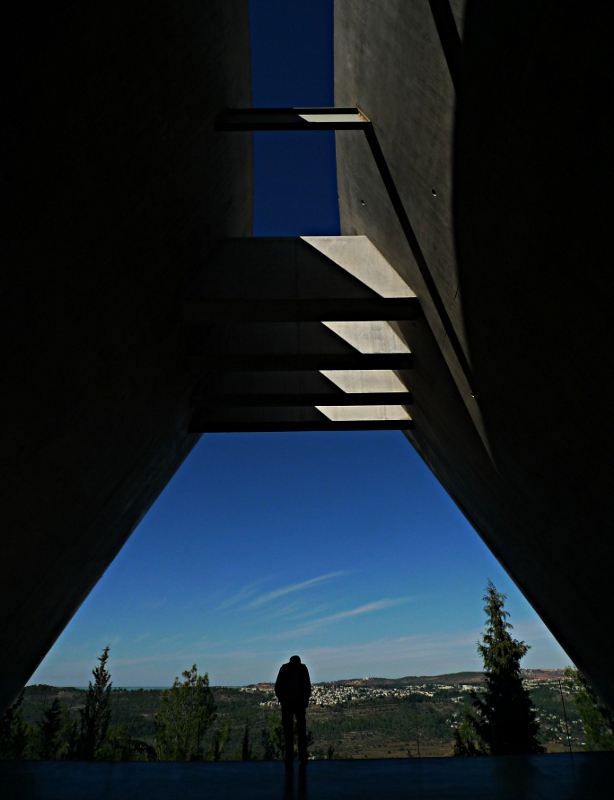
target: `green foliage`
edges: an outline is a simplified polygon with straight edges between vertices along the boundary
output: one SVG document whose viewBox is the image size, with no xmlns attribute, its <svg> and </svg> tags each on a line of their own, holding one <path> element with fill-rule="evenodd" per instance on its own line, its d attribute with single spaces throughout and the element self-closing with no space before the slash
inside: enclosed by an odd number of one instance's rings
<svg viewBox="0 0 614 800">
<path fill-rule="evenodd" d="M 80 743 L 79 727 L 76 720 L 72 716 L 67 707 L 56 697 L 49 708 L 44 709 L 38 733 L 37 756 L 43 760 L 73 760 L 79 757 Z M 52 686 L 45 688 L 52 690 Z"/>
<path fill-rule="evenodd" d="M 81 724 L 79 737 L 74 743 L 76 728 L 64 712 L 64 725 L 59 727 L 53 711 L 49 721 L 49 732 L 51 736 L 53 727 L 57 728 L 56 739 L 59 735 L 59 747 L 60 757 L 88 760 L 121 761 L 144 760 L 155 760 L 155 749 L 148 744 L 132 737 L 126 725 L 120 724 L 111 729 L 112 707 L 112 688 L 111 675 L 107 667 L 110 647 L 106 646 L 99 659 L 99 665 L 93 669 L 94 683 L 90 681 L 83 708 L 79 710 Z M 52 712 L 53 707 L 47 713 Z"/>
<path fill-rule="evenodd" d="M 100 664 L 92 671 L 94 682 L 90 681 L 86 696 L 84 708 L 80 710 L 81 722 L 81 735 L 79 745 L 79 757 L 84 760 L 108 760 L 108 745 L 107 738 L 111 717 L 111 707 L 110 703 L 112 686 L 110 674 L 106 667 L 109 655 L 110 646 L 106 646 L 98 660 Z"/>
<path fill-rule="evenodd" d="M 231 733 L 231 727 L 228 721 L 214 733 L 211 751 L 211 760 L 216 761 L 220 761 L 223 752 Z"/>
<path fill-rule="evenodd" d="M 486 688 L 480 696 L 474 690 L 471 695 L 476 715 L 465 714 L 458 735 L 455 739 L 460 749 L 470 749 L 472 741 L 479 750 L 493 754 L 538 753 L 545 751 L 537 738 L 539 726 L 535 718 L 536 713 L 528 691 L 523 686 L 520 671 L 520 661 L 530 649 L 524 642 L 513 639 L 510 633 L 512 626 L 507 620 L 509 613 L 504 610 L 505 595 L 498 593 L 490 580 L 484 597 L 487 627 L 477 648 L 484 664 Z M 471 726 L 474 730 L 473 739 L 467 731 Z"/>
<path fill-rule="evenodd" d="M 308 754 L 314 743 L 314 736 L 312 730 L 306 730 L 306 747 Z M 298 748 L 299 747 L 295 746 L 295 757 L 299 757 Z M 296 736 L 295 739 L 296 742 Z"/>
<path fill-rule="evenodd" d="M 36 748 L 36 728 L 23 720 L 21 707 L 24 699 L 23 689 L 15 702 L 11 705 L 0 719 L 0 759 L 5 760 L 21 759 L 31 757 Z"/>
<path fill-rule="evenodd" d="M 450 738 L 450 729 L 446 715 L 441 708 L 427 702 L 424 696 L 415 695 L 411 697 L 400 698 L 393 702 L 386 699 L 371 700 L 364 703 L 350 704 L 347 708 L 341 707 L 331 708 L 324 718 L 314 715 L 310 717 L 310 727 L 316 742 L 326 742 L 339 739 L 347 735 L 377 732 L 388 738 L 401 742 L 415 743 L 418 730 L 425 738 L 446 740 Z"/>
<path fill-rule="evenodd" d="M 242 741 L 241 754 L 241 759 L 245 761 L 253 759 L 253 755 L 250 742 L 249 729 L 249 722 L 246 720 L 244 732 Z"/>
<path fill-rule="evenodd" d="M 143 689 L 133 690 L 119 689 L 114 687 L 111 698 L 112 726 L 115 727 L 123 725 L 128 728 L 132 736 L 139 740 L 145 740 L 153 745 L 154 729 L 154 715 L 160 709 L 162 690 L 147 690 Z"/>
<path fill-rule="evenodd" d="M 79 756 L 79 745 L 80 741 L 79 726 L 76 720 L 73 720 L 68 710 L 63 707 L 62 718 L 62 726 L 60 736 L 60 745 L 56 757 L 61 760 L 76 760 Z"/>
<path fill-rule="evenodd" d="M 407 696 L 375 696 L 368 693 L 342 703 L 313 705 L 308 710 L 309 729 L 316 741 L 311 751 L 317 758 L 362 758 L 416 755 L 416 741 L 419 736 L 422 755 L 448 755 L 452 749 L 455 728 L 464 722 L 463 702 L 470 702 L 469 690 L 459 686 L 441 687 L 430 684 Z M 210 760 L 241 760 L 247 720 L 250 759 L 276 758 L 282 738 L 279 726 L 279 713 L 272 691 L 262 688 L 214 687 L 218 711 L 207 728 L 198 757 Z M 111 760 L 150 760 L 155 757 L 155 714 L 160 710 L 163 691 L 159 689 L 118 689 L 114 686 L 111 693 L 111 721 L 100 757 Z M 87 690 L 68 687 L 39 686 L 27 686 L 20 710 L 21 720 L 31 725 L 30 732 L 35 733 L 46 719 L 46 713 L 57 699 L 61 707 L 62 724 L 57 739 L 56 759 L 78 758 L 77 744 L 80 737 L 80 710 L 85 704 Z M 566 729 L 558 682 L 548 681 L 530 686 L 531 697 L 540 717 L 540 736 L 549 749 L 561 749 L 564 745 Z M 587 740 L 570 695 L 567 707 L 572 742 L 577 749 Z M 23 753 L 25 758 L 42 756 L 42 733 L 30 739 Z M 477 738 L 467 737 L 466 724 L 461 741 L 471 753 L 470 742 L 479 750 Z M 384 686 L 395 690 L 407 687 L 404 683 L 394 684 L 387 682 Z M 451 675 L 451 685 L 462 682 Z M 268 739 L 278 743 L 272 749 Z"/>
<path fill-rule="evenodd" d="M 455 756 L 481 756 L 487 754 L 487 750 L 482 739 L 478 734 L 476 728 L 476 719 L 466 704 L 463 714 L 460 725 L 454 732 L 454 747 L 453 751 Z"/>
<path fill-rule="evenodd" d="M 266 727 L 262 731 L 263 760 L 277 760 L 282 758 L 284 749 L 283 736 L 283 731 L 280 717 L 275 714 L 268 718 Z"/>
<path fill-rule="evenodd" d="M 583 749 L 589 751 L 609 751 L 614 750 L 614 722 L 610 713 L 601 702 L 590 685 L 579 671 L 569 667 L 564 670 L 567 678 L 565 682 L 572 693 L 574 698 L 574 702 L 584 727 L 586 741 Z"/>
<path fill-rule="evenodd" d="M 62 731 L 63 715 L 63 707 L 58 698 L 56 698 L 50 707 L 44 713 L 40 728 L 39 750 L 41 759 L 46 760 L 52 760 L 57 758 L 58 751 L 60 747 L 60 736 Z"/>
<path fill-rule="evenodd" d="M 155 749 L 159 760 L 191 761 L 203 759 L 202 740 L 207 729 L 215 714 L 216 707 L 209 683 L 208 673 L 202 676 L 197 674 L 197 666 L 193 665 L 191 670 L 182 672 L 183 682 L 176 678 L 172 688 L 162 692 L 161 706 L 154 719 L 155 731 Z"/>
<path fill-rule="evenodd" d="M 121 761 L 133 761 L 137 760 L 156 761 L 156 752 L 153 746 L 132 737 L 127 725 L 124 723 L 109 731 L 106 741 L 104 753 L 106 760 Z"/>
</svg>

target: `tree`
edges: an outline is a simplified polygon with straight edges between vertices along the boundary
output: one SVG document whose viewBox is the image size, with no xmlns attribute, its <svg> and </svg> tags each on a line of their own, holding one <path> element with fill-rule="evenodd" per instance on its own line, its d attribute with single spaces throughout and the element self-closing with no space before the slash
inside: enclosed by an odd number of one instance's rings
<svg viewBox="0 0 614 800">
<path fill-rule="evenodd" d="M 274 760 L 282 758 L 284 746 L 283 741 L 283 731 L 281 721 L 278 715 L 274 714 L 268 718 L 266 727 L 262 731 L 262 743 L 264 752 L 263 756 L 264 760 Z"/>
<path fill-rule="evenodd" d="M 253 755 L 250 742 L 249 731 L 249 723 L 246 719 L 246 722 L 242 742 L 241 759 L 245 761 L 252 759 Z"/>
<path fill-rule="evenodd" d="M 156 753 L 155 749 L 145 742 L 132 737 L 126 724 L 122 723 L 109 731 L 105 751 L 108 760 L 121 761 L 132 761 L 137 760 L 156 761 Z"/>
<path fill-rule="evenodd" d="M 37 754 L 43 760 L 72 760 L 80 757 L 80 740 L 78 724 L 72 717 L 67 707 L 56 698 L 50 707 L 44 712 L 39 731 Z"/>
<path fill-rule="evenodd" d="M 269 760 L 283 759 L 285 748 L 281 719 L 278 715 L 274 714 L 268 718 L 266 727 L 262 729 L 261 735 L 263 750 L 263 760 Z M 296 741 L 297 739 L 296 720 L 294 720 L 293 725 L 294 759 L 299 757 Z M 306 737 L 307 748 L 312 747 L 314 740 L 313 733 L 307 730 Z M 248 734 L 247 721 L 244 737 L 245 743 L 245 735 Z"/>
<path fill-rule="evenodd" d="M 474 691 L 470 692 L 475 713 L 466 711 L 455 738 L 456 744 L 462 755 L 540 753 L 544 751 L 537 739 L 539 726 L 535 718 L 535 711 L 529 693 L 523 686 L 520 671 L 520 661 L 531 648 L 523 642 L 513 639 L 510 633 L 513 627 L 507 620 L 509 613 L 504 610 L 505 595 L 497 592 L 493 584 L 489 580 L 484 598 L 487 627 L 478 646 L 478 651 L 483 660 L 485 673 L 485 691 L 479 695 Z"/>
<path fill-rule="evenodd" d="M 602 703 L 584 676 L 577 670 L 569 667 L 565 669 L 566 684 L 573 694 L 575 704 L 584 727 L 586 740 L 584 749 L 588 751 L 607 751 L 614 750 L 614 721 L 609 711 Z"/>
<path fill-rule="evenodd" d="M 0 718 L 0 759 L 16 760 L 29 757 L 35 746 L 36 731 L 33 726 L 23 720 L 21 707 L 24 697 L 23 689 L 15 701 Z"/>
<path fill-rule="evenodd" d="M 476 727 L 476 720 L 468 706 L 465 706 L 462 720 L 459 726 L 454 733 L 454 756 L 478 756 L 487 755 L 488 752 L 482 739 L 477 732 Z"/>
<path fill-rule="evenodd" d="M 63 720 L 63 707 L 57 697 L 50 707 L 44 713 L 40 728 L 40 757 L 44 760 L 51 760 L 56 759 L 60 743 L 59 739 Z"/>
<path fill-rule="evenodd" d="M 79 756 L 86 760 L 103 760 L 109 757 L 108 750 L 108 733 L 111 717 L 111 694 L 112 686 L 110 673 L 106 668 L 110 647 L 106 645 L 99 659 L 99 664 L 92 672 L 95 683 L 89 682 L 84 708 L 80 710 L 81 720 L 81 733 L 79 745 Z"/>
<path fill-rule="evenodd" d="M 183 682 L 176 678 L 172 688 L 162 692 L 161 707 L 154 717 L 155 731 L 155 742 L 157 757 L 161 760 L 172 760 L 187 761 L 200 760 L 202 756 L 201 742 L 208 726 L 214 718 L 216 708 L 212 692 L 209 686 L 208 674 L 201 676 L 197 674 L 197 666 L 193 665 L 192 670 L 182 672 Z"/>
<path fill-rule="evenodd" d="M 231 733 L 230 723 L 228 721 L 224 726 L 216 731 L 214 735 L 211 751 L 211 759 L 214 761 L 220 761 L 222 753 Z"/>
</svg>

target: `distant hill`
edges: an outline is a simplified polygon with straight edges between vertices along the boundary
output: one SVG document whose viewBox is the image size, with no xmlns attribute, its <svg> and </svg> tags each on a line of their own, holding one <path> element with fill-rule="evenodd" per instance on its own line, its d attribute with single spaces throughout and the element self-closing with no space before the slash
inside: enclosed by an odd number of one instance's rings
<svg viewBox="0 0 614 800">
<path fill-rule="evenodd" d="M 407 676 L 393 679 L 373 677 L 340 681 L 338 682 L 349 685 L 379 687 L 377 686 L 435 684 L 441 684 L 452 685 L 482 683 L 485 675 L 481 672 L 459 672 L 432 676 Z"/>
<path fill-rule="evenodd" d="M 553 680 L 562 680 L 565 678 L 564 669 L 522 669 L 521 672 L 524 678 L 534 680 L 539 682 Z"/>
<path fill-rule="evenodd" d="M 322 682 L 322 684 L 333 684 L 373 687 L 431 684 L 459 685 L 466 684 L 476 684 L 484 682 L 484 672 L 458 672 L 431 676 L 408 676 L 397 678 L 386 678 L 372 677 L 348 679 L 342 679 L 334 681 Z M 524 669 L 520 671 L 524 678 L 537 681 L 561 680 L 565 677 L 562 669 Z M 259 683 L 250 685 L 262 691 L 273 691 L 274 683 Z"/>
<path fill-rule="evenodd" d="M 430 676 L 407 676 L 393 679 L 373 677 L 346 680 L 335 682 L 348 685 L 377 687 L 377 686 L 433 684 L 458 685 L 467 684 L 476 684 L 484 682 L 484 672 L 459 672 Z M 563 680 L 564 674 L 563 669 L 524 669 L 520 671 L 524 678 L 539 682 L 553 680 Z"/>
</svg>

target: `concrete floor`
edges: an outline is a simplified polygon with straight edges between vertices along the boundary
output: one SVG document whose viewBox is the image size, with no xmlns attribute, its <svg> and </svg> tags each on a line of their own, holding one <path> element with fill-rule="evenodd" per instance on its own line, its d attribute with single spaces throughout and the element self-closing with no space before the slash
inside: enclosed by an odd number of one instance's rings
<svg viewBox="0 0 614 800">
<path fill-rule="evenodd" d="M 325 761 L 311 762 L 303 774 L 297 766 L 288 776 L 280 762 L 164 763 L 122 763 L 0 762 L 0 796 L 4 800 L 31 798 L 43 800 L 193 800 L 265 800 L 342 800 L 346 798 L 428 800 L 547 800 L 596 799 L 610 796 L 614 761 L 614 753 L 574 754 L 575 755 L 520 756 L 468 759 L 437 758 L 418 760 Z"/>
</svg>

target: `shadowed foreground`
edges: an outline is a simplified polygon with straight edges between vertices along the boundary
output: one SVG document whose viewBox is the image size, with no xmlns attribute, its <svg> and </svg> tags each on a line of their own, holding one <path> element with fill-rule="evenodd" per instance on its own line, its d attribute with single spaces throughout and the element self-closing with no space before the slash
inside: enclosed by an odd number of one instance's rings
<svg viewBox="0 0 614 800">
<path fill-rule="evenodd" d="M 226 800 L 230 798 L 296 800 L 337 800 L 345 798 L 398 798 L 490 800 L 595 798 L 608 796 L 614 762 L 614 752 L 567 755 L 490 757 L 470 759 L 398 759 L 366 761 L 318 761 L 310 763 L 304 775 L 297 767 L 287 776 L 280 762 L 150 763 L 0 762 L 0 795 L 6 800 L 17 798 L 39 798 L 46 800 L 141 800 L 154 800 L 180 797 L 184 800 Z"/>
</svg>

